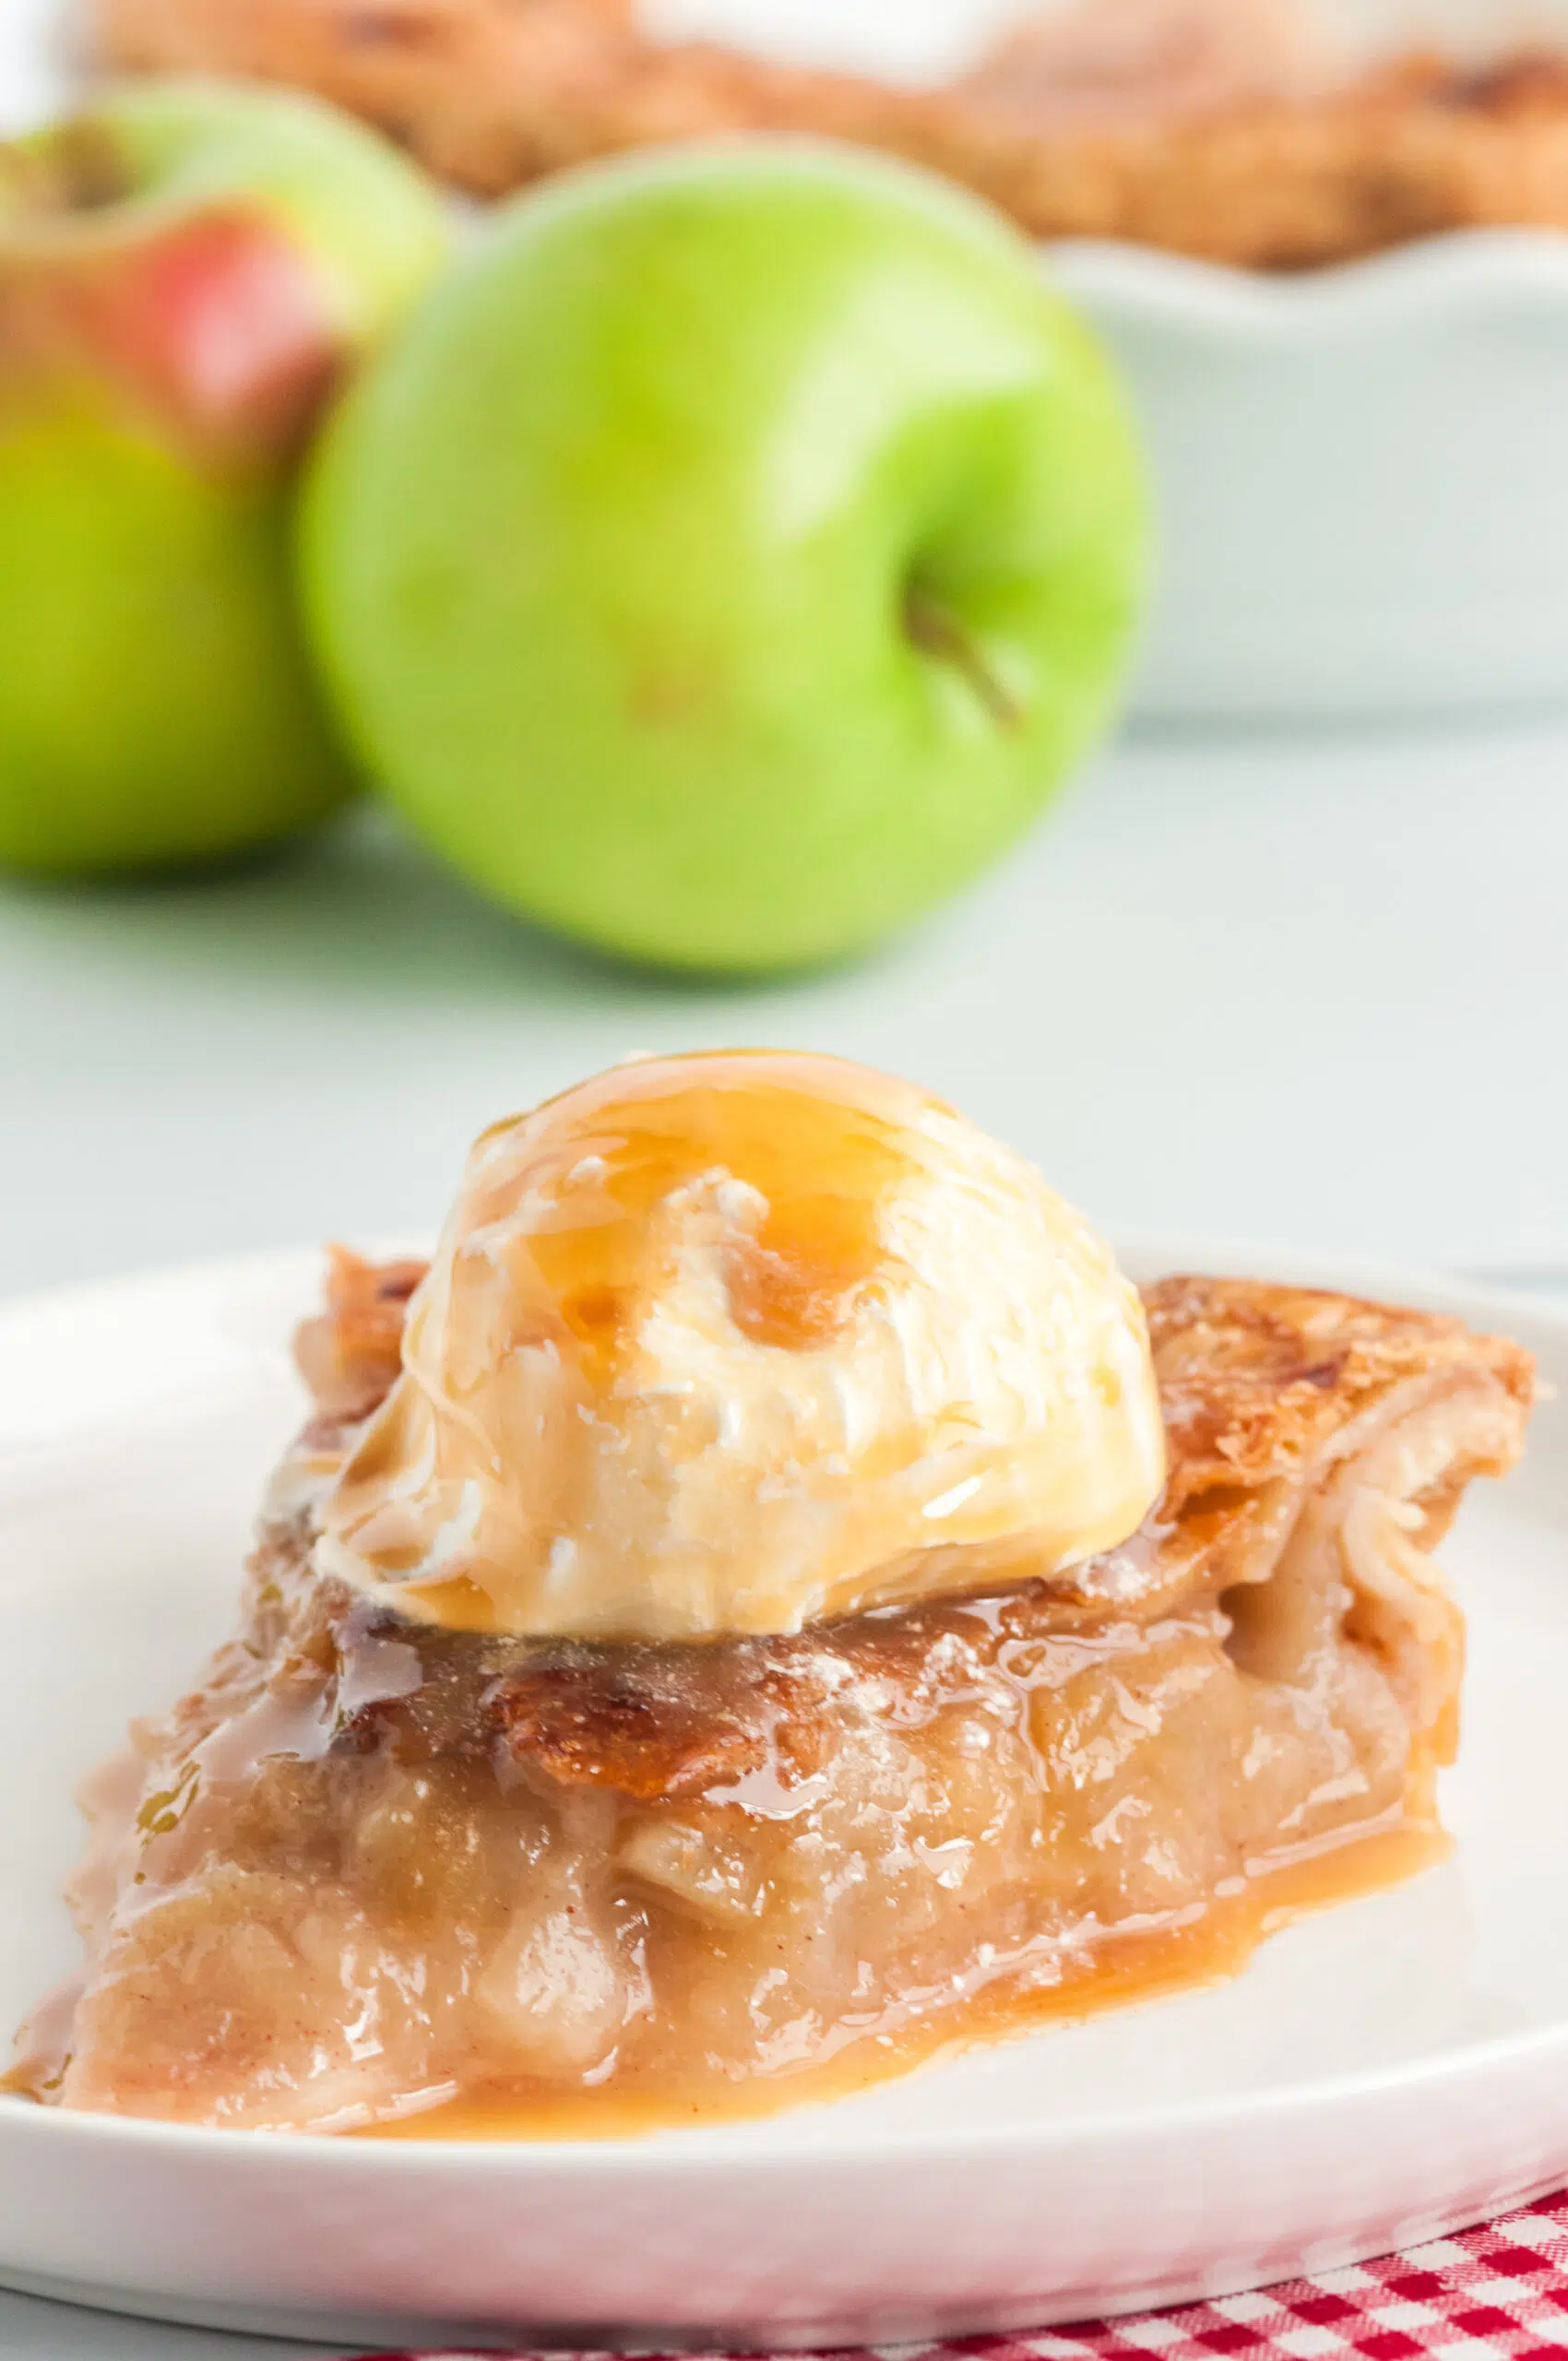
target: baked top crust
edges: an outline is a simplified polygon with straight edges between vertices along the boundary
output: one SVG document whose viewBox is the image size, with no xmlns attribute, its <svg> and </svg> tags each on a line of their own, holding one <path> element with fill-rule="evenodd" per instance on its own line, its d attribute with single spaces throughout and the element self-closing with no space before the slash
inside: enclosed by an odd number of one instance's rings
<svg viewBox="0 0 1568 2361">
<path fill-rule="evenodd" d="M 770 1766 L 787 1782 L 817 1770 L 833 1750 L 834 1701 L 849 1681 L 882 1680 L 930 1711 L 942 1690 L 959 1691 L 983 1656 L 1014 1641 L 1149 1622 L 1246 1585 L 1265 1586 L 1310 1496 L 1328 1494 L 1343 1469 L 1374 1465 L 1384 1436 L 1396 1437 L 1397 1458 L 1377 1477 L 1412 1546 L 1426 1554 L 1442 1540 L 1471 1480 L 1505 1474 L 1520 1453 L 1535 1382 L 1528 1355 L 1506 1339 L 1478 1337 L 1454 1320 L 1246 1280 L 1173 1276 L 1145 1291 L 1170 1456 L 1165 1496 L 1131 1542 L 1050 1582 L 1031 1583 L 995 1600 L 946 1599 L 820 1624 L 794 1636 L 664 1646 L 510 1642 L 419 1632 L 426 1667 L 441 1663 L 442 1745 L 466 1742 L 451 1719 L 455 1694 L 483 1697 L 467 1740 L 479 1750 L 497 1743 L 558 1786 L 609 1789 L 645 1803 L 690 1796 Z M 301 1331 L 300 1361 L 319 1400 L 366 1416 L 395 1377 L 403 1305 L 422 1272 L 417 1263 L 377 1269 L 339 1251 L 332 1261 L 327 1315 Z M 361 1732 L 379 1744 L 429 1717 L 431 1691 L 367 1711 Z M 344 1599 L 339 1620 L 368 1635 L 410 1634 L 395 1618 Z M 1431 1429 L 1431 1456 L 1412 1447 L 1412 1434 Z M 314 1439 L 336 1440 L 332 1408 Z"/>
<path fill-rule="evenodd" d="M 1437 56 L 1412 55 L 1347 83 L 1277 96 L 1239 94 L 1198 108 L 1124 103 L 1099 115 L 1031 69 L 1027 27 L 970 78 L 938 91 L 897 89 L 849 76 L 788 69 L 706 44 L 653 42 L 637 33 L 630 0 L 93 0 L 97 40 L 105 60 L 128 68 L 193 68 L 254 75 L 312 89 L 380 125 L 439 172 L 481 194 L 500 194 L 559 167 L 647 144 L 737 128 L 810 131 L 873 145 L 945 172 L 992 199 L 1037 237 L 1120 239 L 1253 268 L 1301 269 L 1345 260 L 1454 229 L 1504 225 L 1568 227 L 1568 60 L 1527 53 L 1478 73 Z"/>
</svg>

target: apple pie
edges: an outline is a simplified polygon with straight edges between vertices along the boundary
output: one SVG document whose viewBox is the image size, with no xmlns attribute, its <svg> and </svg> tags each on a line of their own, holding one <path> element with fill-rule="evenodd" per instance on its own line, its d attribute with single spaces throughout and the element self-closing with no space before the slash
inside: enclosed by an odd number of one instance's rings
<svg viewBox="0 0 1568 2361">
<path fill-rule="evenodd" d="M 853 75 L 786 66 L 709 43 L 649 39 L 630 0 L 94 0 L 99 43 L 109 61 L 137 68 L 199 67 L 276 78 L 317 90 L 385 127 L 443 174 L 477 192 L 498 195 L 563 165 L 653 142 L 737 129 L 809 131 L 863 142 L 944 172 L 991 198 L 1037 237 L 1123 239 L 1248 267 L 1304 269 L 1457 228 L 1515 224 L 1568 228 L 1568 61 L 1545 52 L 1466 59 L 1421 53 L 1355 63 L 1313 37 L 1310 12 L 1296 0 L 1080 0 L 1065 13 L 1031 17 L 969 73 L 939 88 L 895 87 Z"/>
<path fill-rule="evenodd" d="M 270 1485 L 234 1640 L 86 1791 L 90 1850 L 70 1890 L 87 1965 L 24 2029 L 12 2083 L 49 2104 L 220 2125 L 313 2129 L 577 2122 L 774 2106 L 1040 2016 L 1238 1966 L 1310 1868 L 1317 1900 L 1366 1884 L 1369 1850 L 1398 1841 L 1405 1868 L 1435 1838 L 1434 1774 L 1455 1753 L 1464 1630 L 1432 1556 L 1473 1477 L 1503 1475 L 1520 1453 L 1533 1391 L 1527 1355 L 1443 1318 L 1246 1280 L 1175 1276 L 1136 1296 L 1097 1241 L 1025 1166 L 932 1100 L 833 1061 L 753 1055 L 638 1063 L 485 1135 L 433 1266 L 332 1256 L 327 1304 L 297 1340 L 315 1412 Z"/>
</svg>

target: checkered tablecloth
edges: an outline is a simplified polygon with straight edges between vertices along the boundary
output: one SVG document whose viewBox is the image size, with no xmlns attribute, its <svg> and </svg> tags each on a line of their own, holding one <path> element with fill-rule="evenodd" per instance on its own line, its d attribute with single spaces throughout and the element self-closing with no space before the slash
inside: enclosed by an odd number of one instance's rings
<svg viewBox="0 0 1568 2361">
<path fill-rule="evenodd" d="M 964 2339 L 879 2351 L 875 2361 L 1211 2361 L 1279 2355 L 1301 2361 L 1507 2361 L 1568 2351 L 1568 2191 L 1481 2228 L 1384 2260 L 1264 2291 L 1217 2299 L 1177 2312 L 1063 2327 L 1021 2337 Z M 495 2355 L 402 2356 L 399 2361 L 496 2361 Z M 830 2361 L 870 2361 L 870 2356 L 837 2355 Z"/>
</svg>

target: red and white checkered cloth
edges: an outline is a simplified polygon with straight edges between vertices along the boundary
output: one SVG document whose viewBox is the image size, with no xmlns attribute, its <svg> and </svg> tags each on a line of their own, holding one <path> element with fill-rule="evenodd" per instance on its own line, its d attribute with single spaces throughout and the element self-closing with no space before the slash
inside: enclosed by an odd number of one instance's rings
<svg viewBox="0 0 1568 2361">
<path fill-rule="evenodd" d="M 1181 2311 L 1060 2328 L 1021 2337 L 958 2339 L 932 2344 L 880 2349 L 875 2361 L 1259 2361 L 1276 2355 L 1300 2361 L 1513 2361 L 1568 2352 L 1568 2191 L 1484 2227 L 1384 2260 L 1259 2292 L 1215 2299 Z M 492 2355 L 405 2356 L 403 2361 L 497 2361 Z M 831 2361 L 872 2361 L 872 2356 L 837 2355 Z"/>
</svg>

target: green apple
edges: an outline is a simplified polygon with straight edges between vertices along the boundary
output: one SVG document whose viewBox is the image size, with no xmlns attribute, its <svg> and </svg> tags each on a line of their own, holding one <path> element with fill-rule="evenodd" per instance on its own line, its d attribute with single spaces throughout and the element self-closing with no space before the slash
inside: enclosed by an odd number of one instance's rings
<svg viewBox="0 0 1568 2361">
<path fill-rule="evenodd" d="M 351 790 L 351 773 L 314 680 L 292 596 L 292 516 L 303 446 L 347 367 L 403 313 L 445 255 L 445 212 L 433 187 L 381 139 L 316 102 L 238 86 L 182 79 L 112 89 L 77 117 L 0 148 L 0 860 L 42 872 L 70 873 L 209 860 L 268 842 L 319 818 Z"/>
<path fill-rule="evenodd" d="M 915 918 L 983 867 L 1023 829 L 1101 730 L 1112 706 L 1145 589 L 1148 537 L 1145 471 L 1121 387 L 1098 343 L 1047 285 L 1037 254 L 980 204 L 911 169 L 819 144 L 769 140 L 671 150 L 592 168 L 517 200 L 353 390 L 321 444 L 303 508 L 305 601 L 327 678 L 369 767 L 427 838 L 484 890 L 520 911 L 615 954 L 695 969 L 765 970 L 849 953 Z"/>
</svg>

